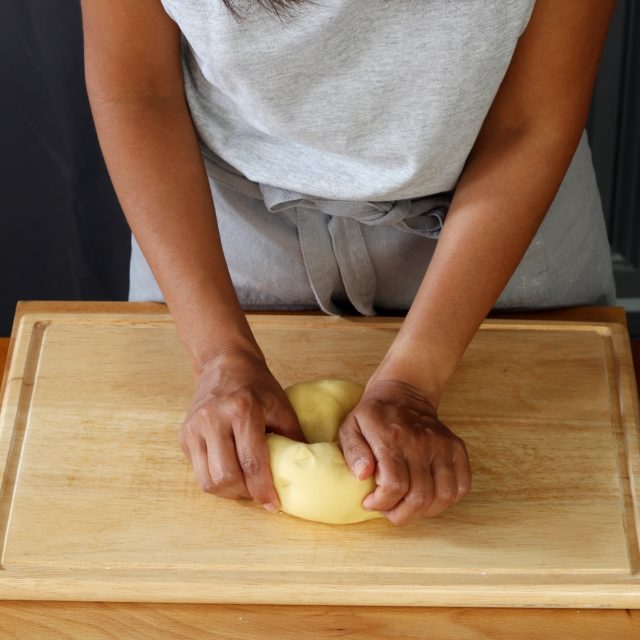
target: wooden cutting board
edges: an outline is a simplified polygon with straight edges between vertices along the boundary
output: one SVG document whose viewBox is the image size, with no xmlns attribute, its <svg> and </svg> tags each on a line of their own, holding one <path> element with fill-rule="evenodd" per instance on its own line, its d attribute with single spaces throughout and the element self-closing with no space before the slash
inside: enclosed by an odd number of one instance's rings
<svg viewBox="0 0 640 640">
<path fill-rule="evenodd" d="M 4 478 L 0 495 L 0 598 L 29 599 L 249 603 L 498 606 L 640 607 L 638 482 L 640 475 L 638 404 L 626 330 L 618 324 L 487 320 L 473 337 L 441 404 L 441 419 L 467 441 L 474 475 L 471 494 L 440 516 L 397 528 L 383 519 L 350 526 L 323 525 L 272 514 L 253 504 L 223 500 L 201 492 L 175 438 L 192 394 L 192 376 L 169 315 L 162 313 L 44 313 L 23 315 L 17 324 L 0 417 L 0 470 Z M 313 315 L 249 314 L 249 321 L 281 385 L 321 377 L 345 377 L 365 383 L 391 342 L 400 324 L 400 318 L 341 318 Z"/>
</svg>

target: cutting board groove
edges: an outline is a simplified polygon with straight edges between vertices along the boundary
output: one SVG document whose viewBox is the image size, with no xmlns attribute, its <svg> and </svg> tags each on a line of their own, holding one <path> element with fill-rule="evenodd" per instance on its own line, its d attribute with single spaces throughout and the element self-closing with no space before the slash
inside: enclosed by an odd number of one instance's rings
<svg viewBox="0 0 640 640">
<path fill-rule="evenodd" d="M 615 366 L 616 362 L 612 339 L 605 339 L 603 343 L 605 366 L 610 397 L 611 417 L 614 439 L 617 451 L 617 467 L 620 480 L 620 489 L 623 501 L 623 510 L 622 514 L 627 542 L 630 568 L 630 574 L 636 574 L 640 569 L 640 549 L 637 524 L 638 520 L 637 498 L 632 481 L 634 474 L 632 464 L 634 457 L 622 420 L 621 396 L 619 387 L 620 377 L 619 369 Z"/>
<path fill-rule="evenodd" d="M 198 602 L 504 606 L 640 607 L 638 404 L 626 330 L 618 324 L 500 320 L 486 320 L 471 343 L 442 400 L 440 418 L 468 443 L 475 481 L 469 497 L 440 516 L 399 528 L 383 520 L 343 527 L 307 523 L 284 515 L 273 516 L 253 504 L 221 500 L 200 492 L 177 445 L 176 433 L 189 402 L 192 379 L 169 315 L 163 313 L 75 313 L 25 314 L 16 326 L 0 416 L 0 535 L 0 598 Z M 250 323 L 276 377 L 284 386 L 307 378 L 335 376 L 366 382 L 400 326 L 400 318 L 332 318 L 324 316 L 248 314 Z"/>
<path fill-rule="evenodd" d="M 21 379 L 19 397 L 15 415 L 15 421 L 8 440 L 7 457 L 0 467 L 0 471 L 4 466 L 2 489 L 0 504 L 0 539 L 2 543 L 2 551 L 5 547 L 8 531 L 10 511 L 15 483 L 28 419 L 31 407 L 31 401 L 35 385 L 37 369 L 44 335 L 48 322 L 35 322 L 30 336 L 26 360 Z M 4 553 L 0 557 L 0 570 L 4 570 L 3 561 Z"/>
</svg>

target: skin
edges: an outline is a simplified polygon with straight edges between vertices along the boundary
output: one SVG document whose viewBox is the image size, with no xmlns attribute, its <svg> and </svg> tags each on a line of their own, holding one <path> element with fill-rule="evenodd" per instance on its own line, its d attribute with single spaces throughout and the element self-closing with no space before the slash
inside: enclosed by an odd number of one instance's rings
<svg viewBox="0 0 640 640">
<path fill-rule="evenodd" d="M 541 223 L 562 180 L 584 127 L 599 61 L 615 0 L 539 0 L 466 164 L 428 270 L 398 334 L 367 385 L 361 401 L 340 426 L 339 441 L 351 470 L 361 479 L 375 474 L 377 487 L 363 505 L 381 511 L 394 524 L 404 524 L 422 516 L 435 516 L 467 494 L 471 486 L 469 458 L 463 442 L 438 420 L 438 409 L 444 390 L 471 339 L 511 277 Z M 297 419 L 279 384 L 272 376 L 238 302 L 223 255 L 212 196 L 184 95 L 179 54 L 179 31 L 156 0 L 82 0 L 87 89 L 103 154 L 123 210 L 162 290 L 192 364 L 196 385 L 192 405 L 178 436 L 202 489 L 227 498 L 251 497 L 271 511 L 277 509 L 278 501 L 271 477 L 264 434 L 269 430 L 303 441 Z"/>
<path fill-rule="evenodd" d="M 180 446 L 192 465 L 202 490 L 227 498 L 253 498 L 268 510 L 276 511 L 279 506 L 269 468 L 269 455 L 264 432 L 270 431 L 305 442 L 296 416 L 283 390 L 269 370 L 263 358 L 251 353 L 224 351 L 209 360 L 198 377 L 194 399 L 179 435 Z"/>
</svg>

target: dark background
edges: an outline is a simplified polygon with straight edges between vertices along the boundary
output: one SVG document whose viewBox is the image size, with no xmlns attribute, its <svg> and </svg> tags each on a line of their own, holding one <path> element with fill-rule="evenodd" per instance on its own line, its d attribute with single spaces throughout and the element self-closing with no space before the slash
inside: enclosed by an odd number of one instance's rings
<svg viewBox="0 0 640 640">
<path fill-rule="evenodd" d="M 111 300 L 128 298 L 129 232 L 112 187 L 97 142 L 84 85 L 80 0 L 0 0 L 0 195 L 0 335 L 9 335 L 16 300 Z M 638 185 L 640 172 L 640 14 L 640 3 L 636 0 L 619 0 L 601 65 L 588 126 L 612 249 L 619 300 L 618 304 L 627 308 L 632 335 L 640 338 L 640 202 Z"/>
</svg>

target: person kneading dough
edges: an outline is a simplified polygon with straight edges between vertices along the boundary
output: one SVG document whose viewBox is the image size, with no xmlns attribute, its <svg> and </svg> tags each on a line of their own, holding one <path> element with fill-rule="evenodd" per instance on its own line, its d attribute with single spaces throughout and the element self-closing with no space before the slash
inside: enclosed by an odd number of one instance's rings
<svg viewBox="0 0 640 640">
<path fill-rule="evenodd" d="M 295 384 L 284 390 L 299 420 L 301 428 L 309 443 L 302 443 L 277 434 L 269 434 L 267 438 L 272 476 L 282 509 L 285 513 L 309 520 L 333 524 L 349 524 L 381 517 L 380 512 L 364 510 L 362 503 L 366 496 L 374 492 L 375 483 L 372 477 L 362 480 L 357 479 L 350 470 L 337 443 L 338 429 L 344 418 L 357 404 L 363 394 L 364 386 L 347 380 L 326 379 Z"/>
<path fill-rule="evenodd" d="M 471 489 L 471 469 L 465 444 L 437 415 L 443 394 L 476 330 L 492 309 L 521 310 L 616 303 L 611 253 L 585 126 L 598 66 L 615 0 L 406 1 L 362 0 L 81 0 L 87 92 L 107 169 L 132 232 L 129 301 L 166 301 L 192 366 L 196 389 L 177 438 L 202 490 L 227 499 L 251 498 L 272 513 L 284 507 L 303 516 L 348 521 L 362 516 L 333 499 L 316 497 L 330 512 L 315 511 L 307 490 L 291 480 L 293 470 L 327 474 L 322 484 L 314 480 L 312 495 L 331 486 L 344 455 L 354 489 L 376 485 L 360 507 L 399 525 L 438 515 L 464 498 Z M 344 415 L 335 443 L 307 443 L 291 402 L 307 406 L 305 386 L 290 390 L 291 401 L 273 374 L 244 311 L 317 310 L 330 315 L 405 316 L 381 360 L 374 365 L 357 405 Z M 337 385 L 326 403 L 339 412 L 353 392 Z M 329 359 L 335 346 L 329 330 L 323 335 Z M 274 487 L 270 457 L 285 484 Z"/>
</svg>

